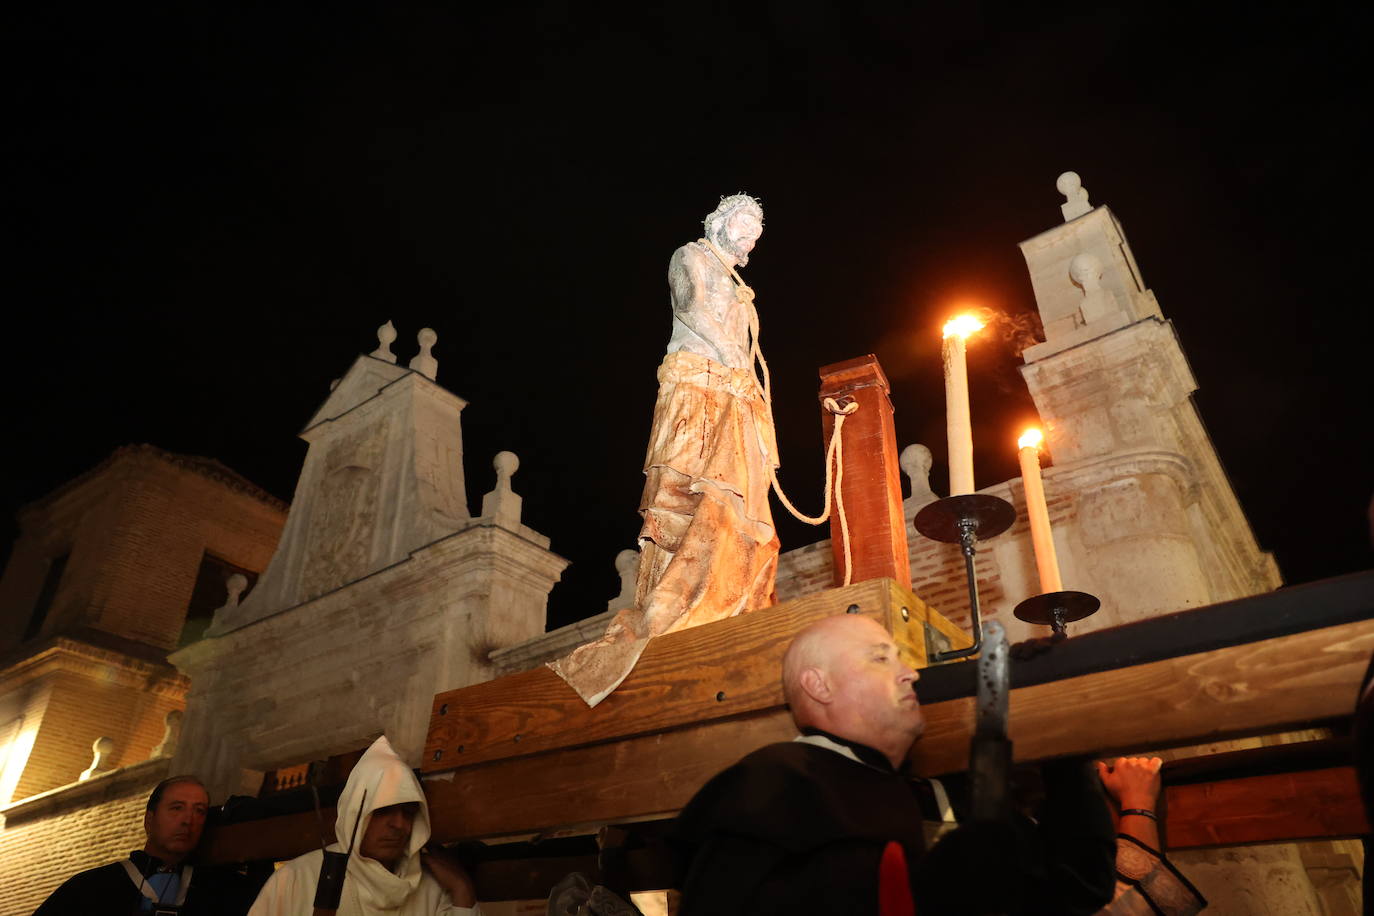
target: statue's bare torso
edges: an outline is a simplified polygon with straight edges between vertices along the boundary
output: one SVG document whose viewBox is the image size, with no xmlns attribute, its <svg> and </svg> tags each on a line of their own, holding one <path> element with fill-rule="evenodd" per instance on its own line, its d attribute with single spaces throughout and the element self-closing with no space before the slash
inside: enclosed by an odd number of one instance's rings
<svg viewBox="0 0 1374 916">
<path fill-rule="evenodd" d="M 666 352 L 688 351 L 701 355 L 730 368 L 745 369 L 750 368 L 749 321 L 748 307 L 737 299 L 735 285 L 730 275 L 715 255 L 698 241 L 680 247 L 671 258 L 669 269 L 669 281 L 673 314 L 672 335 Z"/>
</svg>

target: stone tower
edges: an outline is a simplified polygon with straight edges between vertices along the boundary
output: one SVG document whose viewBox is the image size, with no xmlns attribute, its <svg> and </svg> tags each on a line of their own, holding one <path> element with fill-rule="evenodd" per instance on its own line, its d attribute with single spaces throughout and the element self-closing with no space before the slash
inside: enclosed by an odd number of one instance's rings
<svg viewBox="0 0 1374 916">
<path fill-rule="evenodd" d="M 379 330 L 379 350 L 356 360 L 300 434 L 310 444 L 280 545 L 258 587 L 240 605 L 234 595 L 217 613 L 206 638 L 171 657 L 192 682 L 175 769 L 201 774 L 217 801 L 231 793 L 256 794 L 262 773 L 357 749 L 384 732 L 401 755 L 418 765 L 434 693 L 492 677 L 489 653 L 543 634 L 548 594 L 567 562 L 548 550 L 548 539 L 520 523 L 520 501 L 509 482 L 519 463 L 511 452 L 496 456 L 497 486 L 483 501 L 483 516 L 470 518 L 463 476 L 460 413 L 466 403 L 434 382 L 438 362 L 428 353 L 436 338 L 427 328 L 420 333 L 421 354 L 403 369 L 388 348 L 396 333 L 389 323 Z"/>
<path fill-rule="evenodd" d="M 1106 206 L 1091 208 L 1077 175 L 1069 171 L 1058 179 L 1067 221 L 1021 243 L 1047 340 L 1024 351 L 1023 375 L 1039 412 L 1054 466 L 1044 475 L 1047 494 L 1073 497 L 1061 506 L 1055 541 L 1077 577 L 1072 585 L 1066 570 L 1065 586 L 1101 595 L 1104 609 L 1083 628 L 1096 628 L 1268 591 L 1282 583 L 1272 556 L 1259 548 L 1191 397 L 1197 386 L 1175 332 L 1144 282 L 1120 223 Z"/>
</svg>

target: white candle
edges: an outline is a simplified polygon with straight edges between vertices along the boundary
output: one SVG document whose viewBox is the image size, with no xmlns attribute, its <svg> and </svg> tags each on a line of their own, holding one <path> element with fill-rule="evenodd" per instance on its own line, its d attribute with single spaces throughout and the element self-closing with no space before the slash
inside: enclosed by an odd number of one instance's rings
<svg viewBox="0 0 1374 916">
<path fill-rule="evenodd" d="M 946 395 L 948 458 L 950 483 L 949 496 L 974 493 L 971 424 L 966 363 L 966 340 L 969 335 L 984 326 L 972 315 L 961 315 L 944 324 L 943 358 Z"/>
<path fill-rule="evenodd" d="M 1019 458 L 1033 547 L 1039 575 L 1042 594 L 1063 591 L 1050 524 L 1042 479 L 1038 448 L 1043 438 L 1039 430 L 1033 429 L 1028 431 L 1018 440 Z"/>
</svg>

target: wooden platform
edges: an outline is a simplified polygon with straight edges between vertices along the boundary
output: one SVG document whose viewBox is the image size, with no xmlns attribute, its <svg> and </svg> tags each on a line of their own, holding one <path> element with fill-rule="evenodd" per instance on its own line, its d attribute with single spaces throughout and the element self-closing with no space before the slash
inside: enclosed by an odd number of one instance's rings
<svg viewBox="0 0 1374 916">
<path fill-rule="evenodd" d="M 665 650 L 621 702 L 624 716 L 614 706 L 581 712 L 568 703 L 556 704 L 540 673 L 530 672 L 436 697 L 430 753 L 448 749 L 438 760 L 426 760 L 427 785 L 437 840 L 574 831 L 587 825 L 663 816 L 677 810 L 708 777 L 755 748 L 794 736 L 776 684 L 777 660 L 787 637 L 752 643 L 739 636 L 750 662 L 724 662 L 722 655 L 749 623 L 790 633 L 815 616 L 845 609 L 849 596 L 871 589 L 861 607 L 877 607 L 892 620 L 894 600 L 868 582 L 816 596 L 747 618 L 700 627 L 665 639 Z M 1010 731 L 1018 761 L 1090 753 L 1101 755 L 1293 729 L 1351 714 L 1362 674 L 1374 650 L 1374 572 L 1179 613 L 1072 639 L 1038 659 L 1013 664 Z M 972 720 L 973 664 L 958 663 L 924 671 L 920 686 L 928 729 L 913 751 L 913 763 L 922 775 L 939 775 L 964 769 Z M 468 755 L 475 740 L 481 761 L 441 770 L 460 743 Z M 698 676 L 680 668 L 676 679 L 652 672 L 672 668 L 671 659 L 707 663 Z M 723 706 L 741 686 L 743 699 L 733 709 Z M 489 722 L 450 725 L 457 708 L 460 718 Z M 717 689 L 726 693 L 719 710 L 712 706 Z M 603 713 L 609 719 L 593 728 L 588 721 Z M 548 711 L 533 708 L 538 701 L 552 703 Z M 546 723 L 538 735 L 527 731 L 537 723 Z"/>
<path fill-rule="evenodd" d="M 662 734 L 678 728 L 707 726 L 722 720 L 779 711 L 783 705 L 780 676 L 782 654 L 794 635 L 815 620 L 848 612 L 871 616 L 893 634 L 908 664 L 921 669 L 928 666 L 926 628 L 934 629 L 958 647 L 970 644 L 968 636 L 905 589 L 888 579 L 876 579 L 846 587 L 828 590 L 749 614 L 653 639 L 636 666 L 620 687 L 595 708 L 589 708 L 560 677 L 544 666 L 435 696 L 422 770 L 428 773 L 650 734 Z"/>
<path fill-rule="evenodd" d="M 919 628 L 948 626 L 888 580 L 874 580 L 656 640 L 620 695 L 589 711 L 547 671 L 527 672 L 436 697 L 424 777 L 435 841 L 553 837 L 592 832 L 597 825 L 670 816 L 714 773 L 759 746 L 794 735 L 776 682 L 780 654 L 789 637 L 809 620 L 857 607 L 894 630 L 913 657 L 925 651 Z M 1079 753 L 1102 755 L 1291 729 L 1348 718 L 1374 647 L 1374 571 L 1316 583 L 1080 636 L 1033 660 L 1012 663 L 1011 728 L 1017 759 L 1030 760 Z M 1289 774 L 1245 775 L 1247 763 L 1220 779 L 1168 787 L 1172 847 L 1353 834 L 1365 826 L 1354 805 L 1353 772 L 1328 760 L 1319 766 L 1299 761 Z M 920 773 L 935 775 L 963 769 L 971 726 L 973 665 L 963 662 L 923 670 L 920 688 L 929 728 L 912 754 Z M 218 860 L 297 854 L 318 844 L 313 812 L 220 828 L 212 837 L 211 856 Z M 1284 799 L 1302 798 L 1310 815 L 1295 821 Z"/>
</svg>

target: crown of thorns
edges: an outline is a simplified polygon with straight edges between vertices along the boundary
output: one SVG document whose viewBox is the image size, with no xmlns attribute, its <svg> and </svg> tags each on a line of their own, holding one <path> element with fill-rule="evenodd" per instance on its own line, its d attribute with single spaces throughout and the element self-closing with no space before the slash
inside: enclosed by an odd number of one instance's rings
<svg viewBox="0 0 1374 916">
<path fill-rule="evenodd" d="M 729 196 L 722 196 L 718 205 L 703 221 L 703 228 L 709 232 L 713 222 L 726 220 L 736 212 L 743 209 L 752 209 L 756 211 L 761 222 L 763 217 L 761 202 L 755 198 L 745 193 L 739 193 Z"/>
</svg>

